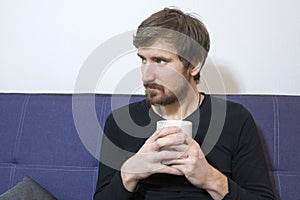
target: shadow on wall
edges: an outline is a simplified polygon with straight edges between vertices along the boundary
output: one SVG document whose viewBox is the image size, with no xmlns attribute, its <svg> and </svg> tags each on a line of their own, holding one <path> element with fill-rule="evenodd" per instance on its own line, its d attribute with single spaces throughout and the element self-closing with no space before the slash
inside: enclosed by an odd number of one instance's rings
<svg viewBox="0 0 300 200">
<path fill-rule="evenodd" d="M 238 83 L 238 78 L 234 77 L 233 73 L 229 70 L 229 68 L 224 65 L 220 65 L 216 66 L 210 59 L 208 59 L 203 67 L 201 71 L 201 75 L 200 82 L 198 86 L 199 91 L 202 91 L 206 93 L 213 94 L 238 94 L 240 91 L 242 84 L 243 83 Z"/>
</svg>

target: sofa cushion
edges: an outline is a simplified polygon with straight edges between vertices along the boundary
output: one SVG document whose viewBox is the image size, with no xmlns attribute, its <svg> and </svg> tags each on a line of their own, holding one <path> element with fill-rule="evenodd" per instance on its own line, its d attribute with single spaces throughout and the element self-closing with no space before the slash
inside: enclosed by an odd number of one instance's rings
<svg viewBox="0 0 300 200">
<path fill-rule="evenodd" d="M 10 199 L 19 200 L 37 200 L 41 199 L 46 200 L 55 200 L 56 198 L 43 188 L 36 182 L 29 177 L 25 176 L 22 181 L 21 181 L 16 185 L 12 188 L 0 196 L 0 200 L 12 200 Z"/>
</svg>

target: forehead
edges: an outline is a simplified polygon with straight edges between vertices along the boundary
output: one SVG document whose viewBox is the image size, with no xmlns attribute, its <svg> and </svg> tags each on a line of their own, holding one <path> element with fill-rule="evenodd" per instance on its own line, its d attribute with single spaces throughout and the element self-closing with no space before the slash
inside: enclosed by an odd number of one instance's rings
<svg viewBox="0 0 300 200">
<path fill-rule="evenodd" d="M 177 56 L 177 51 L 175 49 L 174 45 L 171 44 L 160 40 L 158 42 L 157 40 L 154 44 L 138 48 L 138 53 L 142 55 L 145 54 L 155 54 L 169 56 Z"/>
</svg>

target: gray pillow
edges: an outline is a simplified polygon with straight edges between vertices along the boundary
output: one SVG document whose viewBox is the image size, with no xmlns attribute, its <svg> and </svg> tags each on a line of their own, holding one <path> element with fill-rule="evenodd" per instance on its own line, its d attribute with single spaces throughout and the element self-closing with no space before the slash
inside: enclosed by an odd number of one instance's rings
<svg viewBox="0 0 300 200">
<path fill-rule="evenodd" d="M 56 200 L 56 198 L 43 188 L 36 182 L 29 177 L 25 176 L 22 181 L 6 192 L 1 195 L 0 196 L 0 200 Z"/>
</svg>

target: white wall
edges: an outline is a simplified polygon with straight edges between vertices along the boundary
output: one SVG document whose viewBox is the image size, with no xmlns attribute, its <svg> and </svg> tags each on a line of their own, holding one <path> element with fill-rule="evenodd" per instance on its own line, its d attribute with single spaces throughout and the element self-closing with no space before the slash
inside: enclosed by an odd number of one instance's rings
<svg viewBox="0 0 300 200">
<path fill-rule="evenodd" d="M 209 60 L 203 70 L 202 88 L 213 93 L 266 94 L 300 94 L 300 85 L 297 80 L 300 73 L 299 55 L 300 51 L 300 1 L 296 0 L 248 0 L 244 1 L 234 0 L 219 1 L 215 0 L 176 0 L 162 1 L 158 0 L 146 1 L 137 0 L 123 1 L 110 0 L 106 1 L 90 0 L 86 1 L 62 0 L 25 0 L 0 0 L 0 92 L 22 92 L 73 93 L 77 77 L 81 74 L 84 64 L 101 44 L 106 43 L 111 37 L 124 34 L 128 31 L 134 30 L 141 21 L 152 13 L 168 6 L 176 6 L 187 12 L 197 13 L 207 26 L 210 33 L 212 42 Z M 106 69 L 98 78 L 95 92 L 103 93 L 129 93 L 133 91 L 137 93 L 143 93 L 139 74 L 133 76 L 140 87 L 127 89 L 124 86 L 116 91 L 116 86 L 124 76 L 134 69 L 138 72 L 139 62 L 134 50 L 114 58 L 108 66 L 100 66 Z M 224 83 L 224 87 L 218 87 L 214 77 L 220 72 L 221 83 Z M 118 45 L 113 45 L 116 50 Z"/>
</svg>

